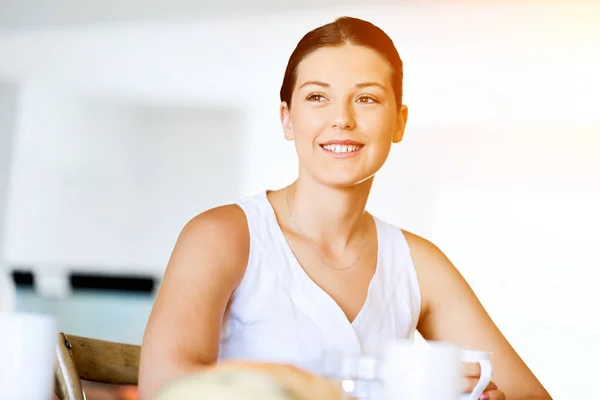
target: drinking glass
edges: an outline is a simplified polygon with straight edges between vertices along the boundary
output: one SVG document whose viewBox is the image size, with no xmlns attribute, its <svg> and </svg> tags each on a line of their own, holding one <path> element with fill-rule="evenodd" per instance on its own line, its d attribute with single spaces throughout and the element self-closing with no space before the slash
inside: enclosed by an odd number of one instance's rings
<svg viewBox="0 0 600 400">
<path fill-rule="evenodd" d="M 383 386 L 381 373 L 382 363 L 381 358 L 373 356 L 359 355 L 352 355 L 337 353 L 330 353 L 323 356 L 322 371 L 326 376 L 334 381 L 339 383 L 345 395 L 342 399 L 371 400 L 381 400 L 383 393 Z"/>
</svg>

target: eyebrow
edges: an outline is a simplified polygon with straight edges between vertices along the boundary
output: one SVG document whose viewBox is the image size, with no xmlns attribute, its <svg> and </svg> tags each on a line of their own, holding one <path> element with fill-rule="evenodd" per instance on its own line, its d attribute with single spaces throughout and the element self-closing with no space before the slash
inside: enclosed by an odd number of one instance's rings
<svg viewBox="0 0 600 400">
<path fill-rule="evenodd" d="M 329 88 L 331 85 L 327 83 L 320 81 L 310 80 L 312 81 L 308 81 L 302 84 L 299 88 L 300 89 L 306 86 L 311 85 L 315 85 L 327 88 Z"/>
<path fill-rule="evenodd" d="M 378 87 L 384 91 L 387 91 L 387 88 L 383 85 L 377 82 L 362 82 L 364 83 L 359 83 L 355 85 L 356 87 L 361 88 L 373 86 Z"/>
<path fill-rule="evenodd" d="M 378 87 L 386 92 L 387 90 L 384 85 L 381 84 L 377 82 L 362 82 L 357 84 L 356 83 L 355 87 L 360 88 L 370 87 L 373 86 Z M 315 85 L 327 88 L 331 87 L 331 85 L 327 83 L 320 81 L 311 80 L 311 81 L 304 82 L 299 88 L 300 89 L 306 86 L 311 85 Z"/>
</svg>

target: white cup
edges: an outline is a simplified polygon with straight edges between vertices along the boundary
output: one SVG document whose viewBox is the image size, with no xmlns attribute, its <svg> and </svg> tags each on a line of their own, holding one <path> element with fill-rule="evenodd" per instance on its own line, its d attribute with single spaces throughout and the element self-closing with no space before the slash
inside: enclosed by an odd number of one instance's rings
<svg viewBox="0 0 600 400">
<path fill-rule="evenodd" d="M 425 344 L 418 344 L 413 341 L 397 341 L 389 344 L 386 354 L 382 372 L 385 396 L 384 400 L 457 400 L 460 395 L 460 382 L 461 376 L 460 365 L 460 350 L 451 344 L 439 342 L 429 342 Z"/>
<path fill-rule="evenodd" d="M 461 361 L 468 363 L 479 363 L 481 372 L 479 380 L 474 390 L 470 393 L 463 394 L 460 398 L 462 400 L 477 400 L 481 395 L 489 384 L 491 380 L 492 376 L 491 354 L 487 352 L 468 350 L 463 350 L 460 354 Z"/>
<path fill-rule="evenodd" d="M 54 381 L 53 377 L 56 360 L 55 347 L 57 339 L 56 321 L 49 316 L 17 313 L 1 313 L 0 315 L 0 399 L 42 400 L 51 398 L 53 390 Z"/>
</svg>

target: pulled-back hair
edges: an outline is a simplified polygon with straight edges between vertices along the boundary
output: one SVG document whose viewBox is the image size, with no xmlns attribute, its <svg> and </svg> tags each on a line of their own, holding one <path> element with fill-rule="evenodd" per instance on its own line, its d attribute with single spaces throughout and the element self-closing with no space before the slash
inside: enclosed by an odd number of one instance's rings
<svg viewBox="0 0 600 400">
<path fill-rule="evenodd" d="M 391 38 L 382 29 L 367 21 L 350 17 L 341 17 L 332 22 L 319 27 L 309 32 L 301 39 L 292 53 L 288 62 L 280 92 L 280 99 L 291 108 L 292 93 L 296 84 L 298 65 L 306 56 L 323 47 L 335 47 L 347 45 L 355 45 L 369 48 L 377 52 L 385 58 L 392 68 L 392 81 L 397 107 L 402 106 L 403 84 L 403 63 Z"/>
</svg>

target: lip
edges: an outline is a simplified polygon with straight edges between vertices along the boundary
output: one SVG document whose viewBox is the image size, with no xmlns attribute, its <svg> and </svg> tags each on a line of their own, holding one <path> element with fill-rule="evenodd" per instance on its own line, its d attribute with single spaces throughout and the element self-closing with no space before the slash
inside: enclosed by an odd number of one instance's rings
<svg viewBox="0 0 600 400">
<path fill-rule="evenodd" d="M 349 145 L 364 146 L 364 143 L 359 142 L 351 140 L 342 140 L 334 139 L 336 140 L 331 140 L 320 144 L 320 146 L 331 145 L 339 144 L 340 145 Z"/>
</svg>

